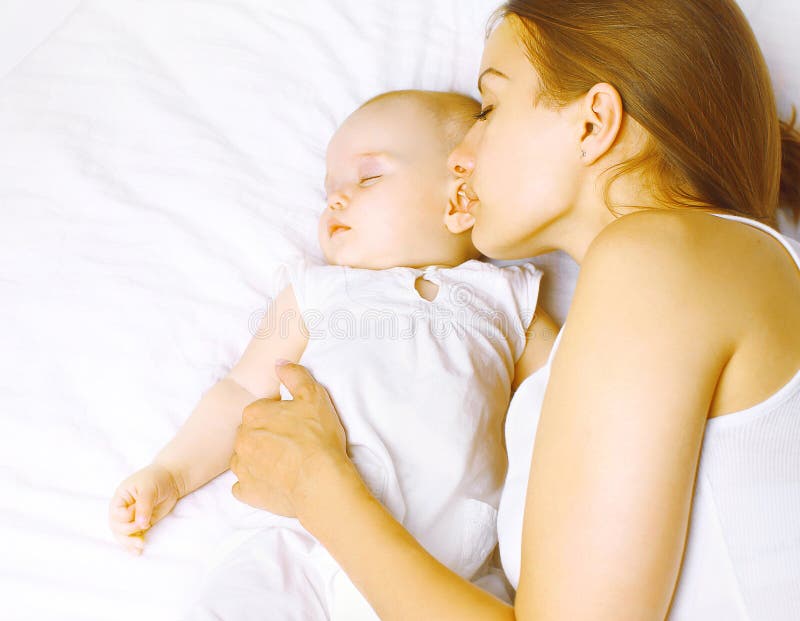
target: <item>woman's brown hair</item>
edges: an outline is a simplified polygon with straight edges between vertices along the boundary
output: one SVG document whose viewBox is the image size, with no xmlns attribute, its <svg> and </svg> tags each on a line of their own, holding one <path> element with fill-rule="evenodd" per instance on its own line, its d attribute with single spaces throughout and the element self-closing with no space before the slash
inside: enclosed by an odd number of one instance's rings
<svg viewBox="0 0 800 621">
<path fill-rule="evenodd" d="M 800 134 L 795 127 L 795 108 L 790 122 L 779 121 L 773 88 L 766 63 L 750 26 L 735 0 L 509 0 L 496 11 L 488 27 L 510 14 L 529 57 L 541 80 L 541 100 L 552 106 L 562 106 L 585 94 L 595 83 L 606 82 L 618 89 L 626 112 L 650 133 L 648 143 L 639 155 L 615 167 L 604 194 L 610 210 L 609 187 L 616 178 L 637 169 L 650 184 L 657 201 L 664 207 L 678 205 L 704 209 L 721 209 L 775 226 L 775 213 L 779 204 L 792 209 L 800 218 Z"/>
</svg>

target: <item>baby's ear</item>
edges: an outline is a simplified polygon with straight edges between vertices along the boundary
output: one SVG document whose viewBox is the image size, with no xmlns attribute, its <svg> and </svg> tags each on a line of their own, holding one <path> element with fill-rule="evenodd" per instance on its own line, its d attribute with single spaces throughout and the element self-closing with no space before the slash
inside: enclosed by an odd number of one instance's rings
<svg viewBox="0 0 800 621">
<path fill-rule="evenodd" d="M 448 206 L 448 210 L 444 218 L 444 222 L 448 230 L 454 234 L 459 234 L 469 230 L 473 227 L 475 220 L 474 216 L 469 213 L 461 212 L 454 209 L 450 206 Z"/>
</svg>

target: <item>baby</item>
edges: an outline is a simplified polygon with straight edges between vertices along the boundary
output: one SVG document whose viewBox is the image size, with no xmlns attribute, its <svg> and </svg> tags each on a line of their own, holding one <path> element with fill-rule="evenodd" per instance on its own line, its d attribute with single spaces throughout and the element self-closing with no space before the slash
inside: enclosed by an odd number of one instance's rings
<svg viewBox="0 0 800 621">
<path fill-rule="evenodd" d="M 464 183 L 450 174 L 446 158 L 474 121 L 479 103 L 464 95 L 426 91 L 395 91 L 370 99 L 346 119 L 333 136 L 327 149 L 325 189 L 328 204 L 319 221 L 319 240 L 327 265 L 304 261 L 285 266 L 285 282 L 246 350 L 227 376 L 209 390 L 171 442 L 144 468 L 121 482 L 109 505 L 111 528 L 124 545 L 141 553 L 144 532 L 173 509 L 176 501 L 228 469 L 242 409 L 257 398 L 292 398 L 273 373 L 276 358 L 303 363 L 329 392 L 347 433 L 348 453 L 371 491 L 433 556 L 465 578 L 475 580 L 486 574 L 496 545 L 495 516 L 506 468 L 503 423 L 512 390 L 545 360 L 549 351 L 538 328 L 555 329 L 552 319 L 537 311 L 537 332 L 531 330 L 542 273 L 531 264 L 501 267 L 482 261 L 469 236 L 473 220 Z M 205 581 L 186 619 L 332 619 L 360 604 L 367 619 L 373 612 L 358 593 L 326 550 L 294 520 L 254 509 L 247 513 L 252 530 L 235 541 Z"/>
</svg>

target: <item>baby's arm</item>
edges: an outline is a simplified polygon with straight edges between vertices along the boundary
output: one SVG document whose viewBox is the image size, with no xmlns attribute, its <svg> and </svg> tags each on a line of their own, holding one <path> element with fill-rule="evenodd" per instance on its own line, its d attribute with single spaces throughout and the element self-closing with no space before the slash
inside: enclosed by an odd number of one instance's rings
<svg viewBox="0 0 800 621">
<path fill-rule="evenodd" d="M 516 390 L 523 380 L 543 366 L 547 361 L 560 328 L 552 318 L 543 309 L 541 305 L 537 305 L 536 311 L 526 332 L 526 345 L 515 366 L 515 374 L 512 384 L 512 394 Z"/>
<path fill-rule="evenodd" d="M 173 474 L 179 488 L 180 497 L 187 495 L 228 469 L 233 452 L 237 428 L 241 423 L 242 411 L 246 405 L 260 398 L 280 399 L 279 381 L 274 372 L 274 362 L 281 358 L 294 362 L 299 360 L 307 343 L 307 335 L 292 287 L 289 285 L 280 292 L 261 321 L 257 331 L 239 360 L 226 376 L 205 392 L 198 404 L 175 436 L 154 458 L 153 463 L 164 467 Z"/>
</svg>

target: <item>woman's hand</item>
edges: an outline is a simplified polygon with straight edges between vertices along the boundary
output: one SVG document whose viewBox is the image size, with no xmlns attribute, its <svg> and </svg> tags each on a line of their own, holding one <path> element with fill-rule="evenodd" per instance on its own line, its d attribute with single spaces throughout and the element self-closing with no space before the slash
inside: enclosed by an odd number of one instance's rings
<svg viewBox="0 0 800 621">
<path fill-rule="evenodd" d="M 419 543 L 370 492 L 347 455 L 345 433 L 325 388 L 318 384 L 303 366 L 289 363 L 275 368 L 276 374 L 292 395 L 294 400 L 282 401 L 261 398 L 244 408 L 242 423 L 237 432 L 231 469 L 239 480 L 232 488 L 233 496 L 246 504 L 286 516 L 298 518 L 336 560 L 382 619 L 501 620 L 514 620 L 513 608 L 448 569 L 423 548 Z"/>
<path fill-rule="evenodd" d="M 249 505 L 289 517 L 300 517 L 317 495 L 317 491 L 334 483 L 336 476 L 358 474 L 347 456 L 345 432 L 325 387 L 317 383 L 306 368 L 296 363 L 276 364 L 275 373 L 292 395 L 294 400 L 259 399 L 246 406 L 243 411 L 242 422 L 238 429 L 230 468 L 239 480 L 232 488 L 233 497 Z"/>
</svg>

